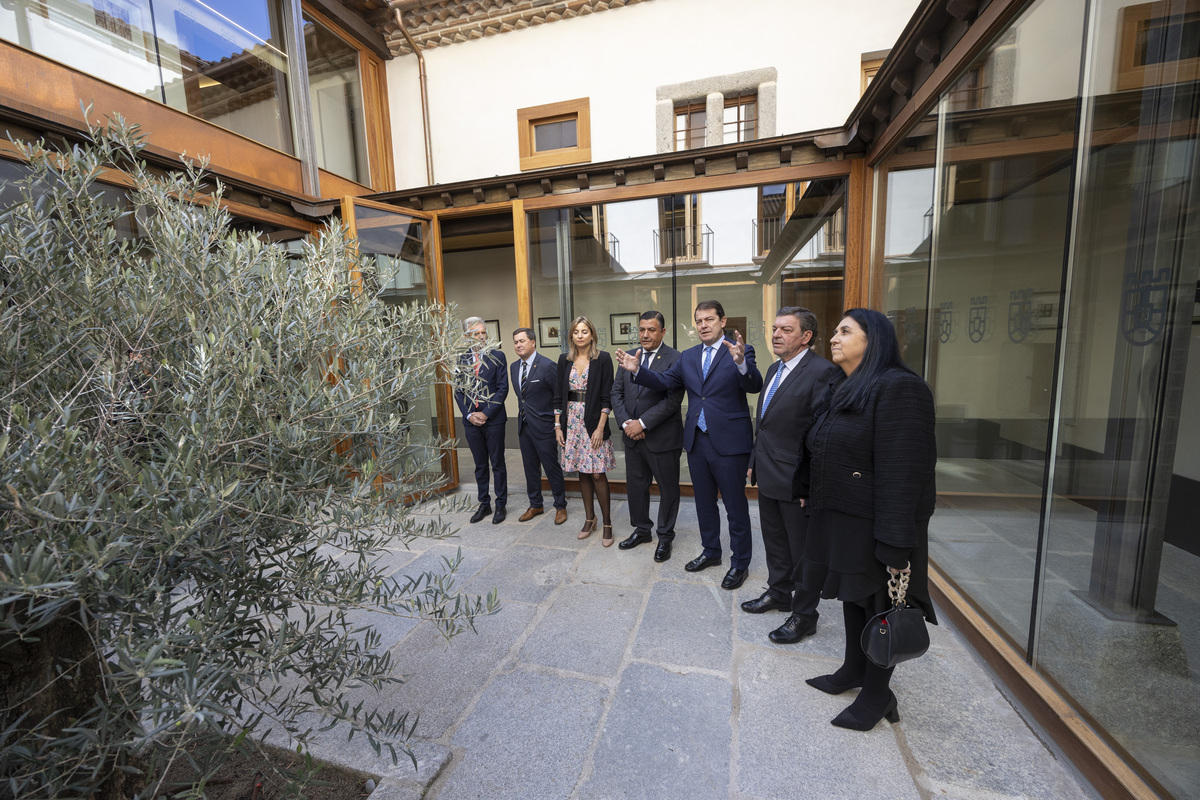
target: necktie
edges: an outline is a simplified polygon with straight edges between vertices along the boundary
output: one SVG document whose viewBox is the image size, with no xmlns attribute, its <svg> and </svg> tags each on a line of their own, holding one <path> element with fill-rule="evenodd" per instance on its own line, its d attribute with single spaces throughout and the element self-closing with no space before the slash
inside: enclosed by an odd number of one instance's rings
<svg viewBox="0 0 1200 800">
<path fill-rule="evenodd" d="M 709 372 L 712 358 L 713 347 L 705 347 L 704 359 L 702 365 L 703 378 L 706 378 Z M 707 428 L 703 406 L 699 414 L 698 425 L 699 429 L 703 432 L 707 432 Z"/>
<path fill-rule="evenodd" d="M 641 368 L 648 369 L 653 354 L 649 351 L 644 351 L 642 359 Z"/>
<path fill-rule="evenodd" d="M 781 378 L 786 368 L 786 364 L 781 362 L 779 367 L 768 389 L 763 401 L 762 415 L 766 414 L 769 404 L 781 381 Z"/>
<path fill-rule="evenodd" d="M 522 361 L 522 367 L 520 377 L 520 389 L 523 396 L 524 393 L 528 371 L 528 361 Z"/>
<path fill-rule="evenodd" d="M 481 361 L 480 356 L 476 353 L 474 356 L 474 373 L 477 377 L 480 373 Z"/>
</svg>

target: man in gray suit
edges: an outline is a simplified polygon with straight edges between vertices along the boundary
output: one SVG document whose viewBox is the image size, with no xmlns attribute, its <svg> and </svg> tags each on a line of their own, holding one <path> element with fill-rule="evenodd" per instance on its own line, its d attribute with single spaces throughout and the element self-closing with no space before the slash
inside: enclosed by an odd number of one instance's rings
<svg viewBox="0 0 1200 800">
<path fill-rule="evenodd" d="M 793 495 L 793 482 L 802 443 L 810 426 L 813 410 L 832 380 L 843 373 L 840 369 L 808 349 L 817 335 L 817 317 L 808 309 L 792 306 L 779 309 L 772 331 L 772 349 L 778 360 L 767 370 L 757 409 L 756 439 L 747 476 L 751 484 L 758 486 L 761 527 L 768 572 L 768 588 L 760 597 L 741 603 L 742 611 L 757 614 L 776 609 L 791 612 L 785 623 L 768 636 L 775 643 L 794 643 L 815 632 L 818 615 L 819 592 L 801 591 L 796 580 L 805 542 L 807 521 L 800 499 Z"/>
<path fill-rule="evenodd" d="M 627 550 L 652 540 L 649 511 L 651 479 L 658 482 L 660 499 L 657 523 L 659 542 L 654 555 L 654 561 L 661 562 L 670 558 L 680 498 L 680 458 L 683 442 L 683 431 L 680 409 L 684 392 L 682 387 L 665 394 L 633 383 L 633 373 L 619 369 L 611 393 L 613 412 L 622 432 L 626 459 L 627 497 L 634 532 L 619 544 L 620 549 Z M 639 322 L 640 349 L 638 353 L 642 368 L 655 372 L 665 372 L 680 358 L 680 352 L 662 343 L 665 332 L 665 319 L 659 311 L 647 311 L 641 315 Z"/>
</svg>

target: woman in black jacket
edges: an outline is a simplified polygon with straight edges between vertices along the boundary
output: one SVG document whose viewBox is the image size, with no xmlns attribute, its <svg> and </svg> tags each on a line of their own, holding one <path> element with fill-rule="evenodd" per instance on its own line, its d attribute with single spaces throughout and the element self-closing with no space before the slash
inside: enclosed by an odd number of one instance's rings
<svg viewBox="0 0 1200 800">
<path fill-rule="evenodd" d="M 801 495 L 809 512 L 809 526 L 801 571 L 803 587 L 842 601 L 846 636 L 844 663 L 835 673 L 810 679 L 807 683 L 832 695 L 860 686 L 859 696 L 831 722 L 836 726 L 869 731 L 883 718 L 898 722 L 897 701 L 889 686 L 892 669 L 883 670 L 866 658 L 859 641 L 868 619 L 891 606 L 886 585 L 891 575 L 911 570 L 907 600 L 923 610 L 928 621 L 937 624 L 928 592 L 928 523 L 935 507 L 935 472 L 934 403 L 928 384 L 903 364 L 893 326 L 881 312 L 864 309 L 849 309 L 831 339 L 832 359 L 847 375 L 827 396 L 805 440 L 800 469 Z"/>
<path fill-rule="evenodd" d="M 555 418 L 555 435 L 560 449 L 562 471 L 574 471 L 578 473 L 585 510 L 585 523 L 577 538 L 586 539 L 595 528 L 593 497 L 599 497 L 603 523 L 602 545 L 608 547 L 614 542 L 610 515 L 610 495 L 606 472 L 615 466 L 615 456 L 607 420 L 611 410 L 611 393 L 614 377 L 613 363 L 608 353 L 599 350 L 594 326 L 585 316 L 579 316 L 572 321 L 569 352 L 558 357 L 558 380 L 553 401 Z"/>
</svg>

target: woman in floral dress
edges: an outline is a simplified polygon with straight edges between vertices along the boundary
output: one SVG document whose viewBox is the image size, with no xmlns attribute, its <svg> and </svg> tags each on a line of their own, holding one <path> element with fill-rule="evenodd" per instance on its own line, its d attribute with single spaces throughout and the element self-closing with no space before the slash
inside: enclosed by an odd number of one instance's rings
<svg viewBox="0 0 1200 800">
<path fill-rule="evenodd" d="M 564 471 L 578 471 L 585 512 L 585 523 L 577 538 L 585 539 L 593 532 L 595 525 L 594 497 L 598 497 L 603 520 L 602 545 L 607 548 L 614 542 L 610 515 L 610 493 L 606 472 L 614 468 L 615 460 L 608 420 L 611 409 L 610 395 L 614 377 L 613 363 L 609 354 L 598 349 L 595 328 L 585 316 L 574 318 L 570 328 L 568 353 L 558 356 L 558 380 L 554 398 L 556 439 L 561 449 L 561 464 Z"/>
</svg>

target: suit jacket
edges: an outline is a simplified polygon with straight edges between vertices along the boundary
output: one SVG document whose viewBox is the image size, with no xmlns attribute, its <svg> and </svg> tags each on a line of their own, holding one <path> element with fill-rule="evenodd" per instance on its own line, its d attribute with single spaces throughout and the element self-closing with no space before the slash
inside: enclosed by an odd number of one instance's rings
<svg viewBox="0 0 1200 800">
<path fill-rule="evenodd" d="M 465 424 L 472 424 L 465 420 L 470 413 L 480 411 L 488 417 L 486 425 L 503 424 L 507 417 L 504 403 L 509 391 L 506 357 L 502 351 L 496 350 L 485 355 L 481 364 L 478 376 L 483 386 L 484 397 L 472 403 L 461 391 L 455 391 L 455 399 Z M 473 371 L 473 360 L 471 352 L 459 357 L 459 369 L 469 372 Z"/>
<path fill-rule="evenodd" d="M 558 372 L 556 362 L 538 352 L 535 356 L 531 367 L 526 378 L 526 386 L 522 392 L 520 380 L 521 360 L 515 361 L 510 368 L 510 384 L 519 401 L 519 407 L 522 413 L 518 417 L 518 432 L 519 436 L 526 427 L 535 438 L 554 439 L 553 418 L 554 406 L 553 402 Z"/>
<path fill-rule="evenodd" d="M 611 409 L 611 393 L 614 376 L 614 366 L 610 355 L 604 351 L 600 351 L 596 359 L 591 362 L 588 368 L 587 388 L 585 394 L 584 424 L 589 437 L 598 425 L 602 409 Z M 558 360 L 556 389 L 553 401 L 554 409 L 560 412 L 564 434 L 566 429 L 566 417 L 565 410 L 568 399 L 570 376 L 573 363 L 567 353 L 560 355 Z M 602 433 L 605 440 L 612 437 L 607 419 Z"/>
<path fill-rule="evenodd" d="M 768 389 L 784 362 L 778 360 L 769 367 L 763 381 L 764 389 L 759 396 L 756 414 L 756 439 L 749 464 L 754 471 L 752 479 L 764 496 L 779 500 L 791 501 L 796 499 L 794 478 L 799 460 L 801 445 L 812 421 L 813 413 L 830 380 L 843 373 L 839 368 L 810 350 L 781 381 L 764 416 L 763 405 Z"/>
<path fill-rule="evenodd" d="M 619 428 L 630 419 L 641 419 L 646 426 L 644 443 L 649 451 L 656 452 L 678 451 L 683 445 L 683 427 L 680 412 L 684 391 L 681 387 L 666 393 L 637 385 L 632 380 L 632 374 L 624 370 L 619 370 L 615 378 L 612 393 L 613 413 Z M 666 372 L 681 356 L 680 352 L 662 343 L 648 369 L 659 373 Z M 633 446 L 635 442 L 623 433 L 622 438 L 625 446 Z"/>
<path fill-rule="evenodd" d="M 741 374 L 725 346 L 718 341 L 707 379 L 703 374 L 702 364 L 704 344 L 697 345 L 683 352 L 679 360 L 665 372 L 659 373 L 652 370 L 639 370 L 633 379 L 634 383 L 664 392 L 684 387 L 688 396 L 688 409 L 684 427 L 684 448 L 692 450 L 700 412 L 703 407 L 710 440 L 715 450 L 722 455 L 749 454 L 753 446 L 753 432 L 746 395 L 761 390 L 764 381 L 756 367 L 753 347 L 746 344 L 744 358 L 747 369 L 745 376 Z"/>
</svg>

